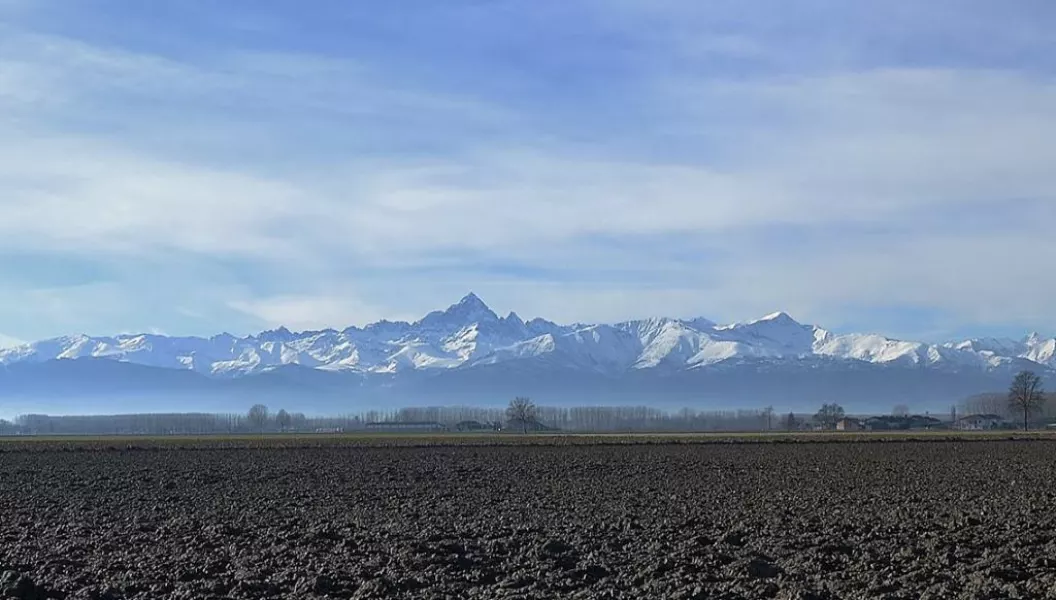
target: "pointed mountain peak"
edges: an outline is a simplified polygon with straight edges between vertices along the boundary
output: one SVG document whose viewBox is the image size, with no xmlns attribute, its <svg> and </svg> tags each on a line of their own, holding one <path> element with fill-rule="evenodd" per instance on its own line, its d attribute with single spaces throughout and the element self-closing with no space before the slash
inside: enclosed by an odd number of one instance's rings
<svg viewBox="0 0 1056 600">
<path fill-rule="evenodd" d="M 452 305 L 443 311 L 435 311 L 429 314 L 418 323 L 424 324 L 437 324 L 442 322 L 452 325 L 467 325 L 473 323 L 498 320 L 498 316 L 475 294 L 471 292 L 464 297 L 457 303 Z"/>
<path fill-rule="evenodd" d="M 787 313 L 782 311 L 779 311 L 768 314 L 757 320 L 749 322 L 753 324 L 756 323 L 771 322 L 775 323 L 792 324 L 798 325 L 799 323 Z"/>
<path fill-rule="evenodd" d="M 511 322 L 520 324 L 524 325 L 524 322 L 516 312 L 512 311 L 505 317 L 505 320 Z"/>
<path fill-rule="evenodd" d="M 1037 331 L 1033 331 L 1025 337 L 1024 342 L 1028 344 L 1035 344 L 1042 340 L 1041 335 Z"/>
<path fill-rule="evenodd" d="M 484 303 L 474 291 L 470 291 L 459 301 L 463 303 L 465 302 L 469 302 Z"/>
<path fill-rule="evenodd" d="M 475 293 L 470 292 L 457 303 L 449 307 L 444 314 L 456 314 L 469 317 L 483 318 L 489 320 L 494 320 L 499 318 Z"/>
<path fill-rule="evenodd" d="M 465 296 L 456 304 L 451 307 L 471 307 L 477 309 L 490 310 L 486 304 L 472 291 Z"/>
</svg>

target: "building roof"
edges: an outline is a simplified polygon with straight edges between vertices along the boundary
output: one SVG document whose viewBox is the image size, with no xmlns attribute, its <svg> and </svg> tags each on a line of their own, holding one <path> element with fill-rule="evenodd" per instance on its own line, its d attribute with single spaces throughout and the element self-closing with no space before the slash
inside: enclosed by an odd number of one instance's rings
<svg viewBox="0 0 1056 600">
<path fill-rule="evenodd" d="M 958 422 L 964 421 L 991 420 L 1002 421 L 1005 419 L 999 415 L 993 414 L 975 414 L 959 418 Z"/>
<path fill-rule="evenodd" d="M 417 421 L 393 421 L 389 422 L 371 422 L 366 424 L 367 427 L 378 427 L 425 426 L 442 427 L 443 425 L 437 422 Z"/>
</svg>

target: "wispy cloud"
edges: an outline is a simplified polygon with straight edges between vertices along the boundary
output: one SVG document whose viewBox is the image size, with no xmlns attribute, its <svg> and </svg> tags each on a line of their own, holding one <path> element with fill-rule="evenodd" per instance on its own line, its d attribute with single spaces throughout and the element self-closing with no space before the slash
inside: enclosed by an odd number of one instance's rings
<svg viewBox="0 0 1056 600">
<path fill-rule="evenodd" d="M 805 319 L 859 328 L 891 306 L 935 311 L 957 330 L 973 324 L 1041 328 L 1056 316 L 1043 299 L 1056 292 L 1056 281 L 1045 275 L 1056 218 L 1056 72 L 1035 52 L 1053 44 L 1052 36 L 1020 17 L 992 18 L 988 30 L 1018 47 L 1024 57 L 972 49 L 967 39 L 989 25 L 977 12 L 896 2 L 873 15 L 825 1 L 810 4 L 833 17 L 827 24 L 789 15 L 781 3 L 753 3 L 756 20 L 744 19 L 742 3 L 700 9 L 687 2 L 620 2 L 560 8 L 589 31 L 580 37 L 549 32 L 555 47 L 524 55 L 528 37 L 512 30 L 520 8 L 459 6 L 437 11 L 432 20 L 452 34 L 472 25 L 485 35 L 468 41 L 466 54 L 429 54 L 431 30 L 396 56 L 322 37 L 309 50 L 290 43 L 265 44 L 287 32 L 280 17 L 249 29 L 257 42 L 222 44 L 209 53 L 163 51 L 44 30 L 18 14 L 0 27 L 0 252 L 69 256 L 111 267 L 105 281 L 19 289 L 0 305 L 21 322 L 0 329 L 23 338 L 55 333 L 57 328 L 126 330 L 123 320 L 172 332 L 279 325 L 312 328 L 419 315 L 474 288 L 499 308 L 565 320 L 611 320 L 660 313 L 734 320 L 784 308 Z M 495 45 L 492 55 L 467 52 L 483 42 Z M 80 301 L 109 304 L 114 310 L 86 310 Z M 1006 293 L 1030 279 L 1032 293 Z M 14 307 L 35 294 L 49 301 Z"/>
<path fill-rule="evenodd" d="M 244 300 L 237 300 L 230 303 L 231 308 L 246 313 L 273 327 L 285 326 L 295 330 L 317 330 L 329 328 L 342 328 L 347 325 L 372 323 L 383 319 L 412 321 L 417 315 L 404 315 L 394 314 L 392 309 L 366 304 L 356 299 L 355 294 L 343 293 L 339 295 L 327 296 L 322 295 L 300 296 L 277 296 Z"/>
<path fill-rule="evenodd" d="M 25 343 L 25 340 L 20 340 L 20 339 L 0 334 L 0 348 L 5 348 L 16 347 Z"/>
</svg>

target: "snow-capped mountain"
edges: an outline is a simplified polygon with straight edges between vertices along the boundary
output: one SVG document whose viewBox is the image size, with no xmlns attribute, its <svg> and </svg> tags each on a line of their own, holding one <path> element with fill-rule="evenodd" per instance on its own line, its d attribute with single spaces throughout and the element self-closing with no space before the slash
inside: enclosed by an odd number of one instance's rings
<svg viewBox="0 0 1056 600">
<path fill-rule="evenodd" d="M 286 365 L 298 365 L 315 369 L 369 373 L 398 373 L 402 371 L 463 368 L 545 357 L 569 367 L 610 374 L 645 369 L 699 369 L 727 361 L 799 359 L 818 357 L 871 363 L 960 368 L 993 368 L 1021 359 L 1056 369 L 1056 340 L 1032 334 L 1021 340 L 975 339 L 938 345 L 896 340 L 873 334 L 836 335 L 817 326 L 801 324 L 782 311 L 740 324 L 718 325 L 706 319 L 653 318 L 612 324 L 562 326 L 539 318 L 525 323 L 515 312 L 501 318 L 473 293 L 445 310 L 432 312 L 415 323 L 381 321 L 364 327 L 294 333 L 284 328 L 240 338 L 226 333 L 207 338 L 143 334 L 109 337 L 67 336 L 0 350 L 0 365 L 85 357 L 104 358 L 146 366 L 189 370 L 215 377 L 251 375 Z"/>
<path fill-rule="evenodd" d="M 1056 340 L 1032 334 L 1020 340 L 975 339 L 938 345 L 892 339 L 876 334 L 835 334 L 817 326 L 800 323 L 781 311 L 749 322 L 720 325 L 706 319 L 652 318 L 619 323 L 561 325 L 539 318 L 525 322 L 515 312 L 501 318 L 472 292 L 455 304 L 412 323 L 383 321 L 361 327 L 295 333 L 283 328 L 248 336 L 174 337 L 147 334 L 106 337 L 67 336 L 0 350 L 0 396 L 54 394 L 85 390 L 113 394 L 134 379 L 136 393 L 156 395 L 175 386 L 222 395 L 236 389 L 257 394 L 276 391 L 346 394 L 355 389 L 375 400 L 395 391 L 418 398 L 449 392 L 449 397 L 471 397 L 488 389 L 499 395 L 525 388 L 577 390 L 578 397 L 608 398 L 615 395 L 756 397 L 789 394 L 814 398 L 831 382 L 830 396 L 841 393 L 837 383 L 848 377 L 878 377 L 867 393 L 877 395 L 885 385 L 900 394 L 928 398 L 996 388 L 1012 370 L 1031 367 L 1051 377 L 1056 371 Z M 185 372 L 190 378 L 157 375 L 161 372 Z M 788 387 L 793 380 L 803 388 L 797 392 Z"/>
</svg>

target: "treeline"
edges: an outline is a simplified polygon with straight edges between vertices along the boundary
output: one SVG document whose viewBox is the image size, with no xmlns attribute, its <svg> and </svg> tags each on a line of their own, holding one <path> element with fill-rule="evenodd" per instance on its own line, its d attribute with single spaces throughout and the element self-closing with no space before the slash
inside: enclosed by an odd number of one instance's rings
<svg viewBox="0 0 1056 600">
<path fill-rule="evenodd" d="M 547 427 L 564 431 L 581 432 L 689 431 L 755 431 L 778 427 L 778 419 L 771 410 L 696 411 L 688 408 L 673 412 L 642 406 L 612 407 L 557 407 L 539 406 L 535 408 L 535 419 Z M 502 423 L 506 418 L 506 408 L 455 407 L 429 407 L 400 409 L 392 420 L 402 422 L 434 422 L 444 424 L 455 424 L 466 421 L 474 421 L 482 423 Z"/>
<path fill-rule="evenodd" d="M 1007 393 L 985 393 L 972 396 L 961 402 L 957 408 L 959 416 L 965 416 L 975 414 L 994 414 L 1010 420 L 1015 419 L 1019 416 L 1010 405 Z M 1045 394 L 1046 399 L 1037 410 L 1033 417 L 1039 420 L 1050 421 L 1056 419 L 1056 393 Z"/>
<path fill-rule="evenodd" d="M 232 413 L 190 413 L 65 416 L 30 414 L 17 417 L 14 422 L 0 421 L 0 435 L 195 435 L 273 432 L 354 432 L 368 429 L 370 424 L 387 423 L 437 423 L 453 430 L 463 423 L 502 424 L 506 418 L 506 408 L 449 406 L 409 408 L 325 417 L 312 417 L 283 410 L 265 412 L 262 420 L 258 410 L 256 415 Z M 699 411 L 688 409 L 671 412 L 643 406 L 621 407 L 541 407 L 536 408 L 536 420 L 548 428 L 571 432 L 679 432 L 702 431 L 761 431 L 781 428 L 780 419 L 769 410 Z"/>
<path fill-rule="evenodd" d="M 274 416 L 269 417 L 263 428 L 252 422 L 246 414 L 228 413 L 143 413 L 139 414 L 63 416 L 36 414 L 21 415 L 8 424 L 6 434 L 65 435 L 193 435 L 252 433 L 263 431 L 274 432 L 282 430 L 305 432 L 345 430 L 363 426 L 361 418 L 350 416 L 326 417 L 308 417 L 300 413 L 289 414 L 290 422 L 288 426 L 280 428 Z"/>
</svg>

